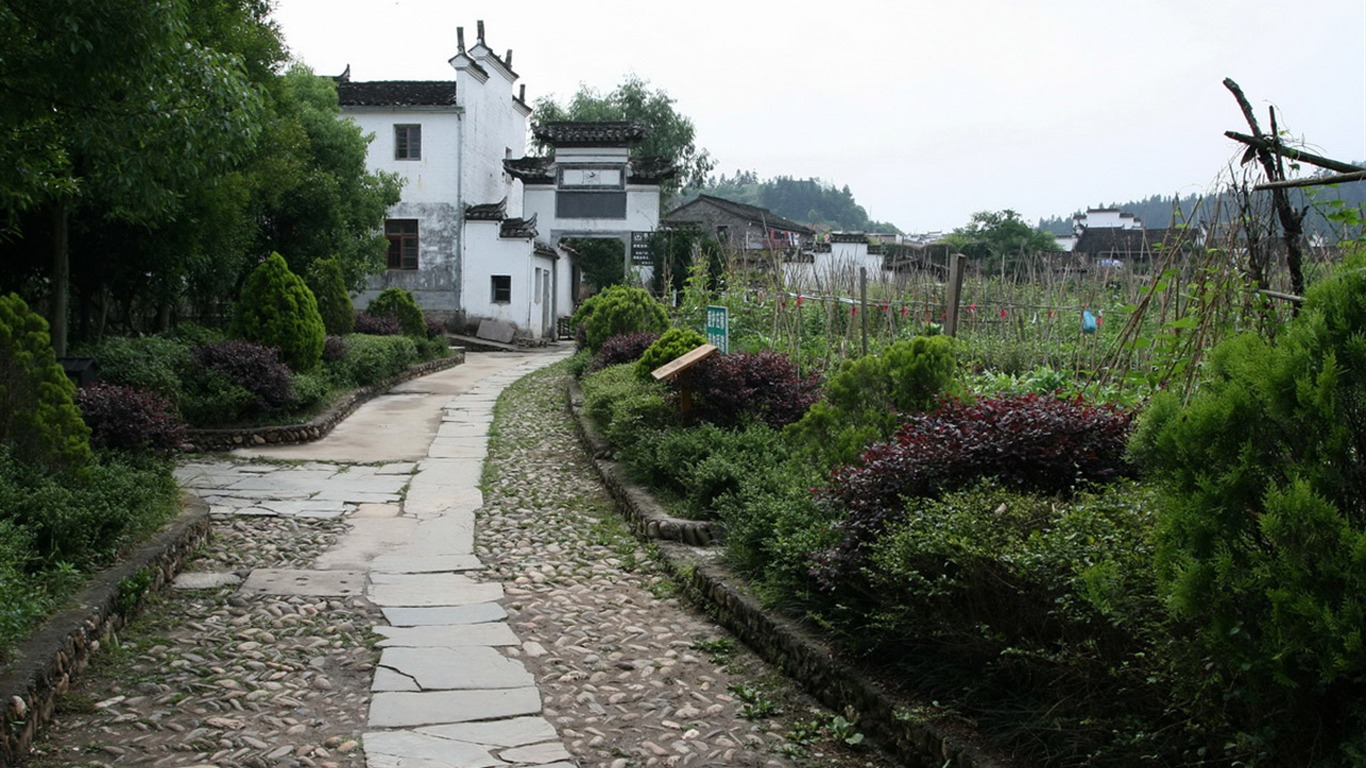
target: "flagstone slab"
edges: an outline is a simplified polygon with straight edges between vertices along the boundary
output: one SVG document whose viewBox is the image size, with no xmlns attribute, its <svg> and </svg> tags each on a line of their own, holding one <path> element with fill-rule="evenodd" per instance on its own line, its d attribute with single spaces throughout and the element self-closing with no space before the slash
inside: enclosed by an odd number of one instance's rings
<svg viewBox="0 0 1366 768">
<path fill-rule="evenodd" d="M 481 646 L 519 646 L 520 641 L 504 621 L 459 625 L 431 625 L 407 627 L 375 626 L 374 631 L 385 638 L 375 644 L 382 648 L 400 647 L 451 648 Z"/>
<path fill-rule="evenodd" d="M 480 437 L 437 437 L 428 448 L 428 456 L 435 459 L 461 458 L 476 459 L 481 459 L 487 454 L 487 439 Z"/>
<path fill-rule="evenodd" d="M 363 740 L 366 762 L 368 768 L 492 768 L 496 766 L 506 766 L 505 762 L 494 757 L 489 749 L 472 743 L 456 741 L 413 731 L 382 731 L 363 734 Z"/>
<path fill-rule="evenodd" d="M 414 538 L 409 551 L 424 554 L 472 554 L 475 526 L 475 510 L 457 511 L 444 507 L 438 512 L 427 517 L 417 512 L 409 512 L 420 518 L 420 522 L 414 533 Z M 411 499 L 406 509 L 412 510 Z"/>
<path fill-rule="evenodd" d="M 512 689 L 406 692 L 378 692 L 372 697 L 369 715 L 369 725 L 373 728 L 397 728 L 465 722 L 537 714 L 542 710 L 539 691 L 534 687 Z"/>
<path fill-rule="evenodd" d="M 409 547 L 404 549 L 392 551 L 375 558 L 371 564 L 371 571 L 380 574 L 410 574 L 456 572 L 482 570 L 485 566 L 474 554 L 431 554 L 415 552 Z"/>
<path fill-rule="evenodd" d="M 214 589 L 225 586 L 237 586 L 243 582 L 243 578 L 236 573 L 226 572 L 183 572 L 176 575 L 172 584 L 174 588 L 187 590 L 206 589 Z"/>
<path fill-rule="evenodd" d="M 396 671 L 401 682 L 413 681 L 422 691 L 441 690 L 490 689 L 535 686 L 534 678 L 521 663 L 505 657 L 492 647 L 477 645 L 465 647 L 384 647 L 379 663 L 380 668 Z M 396 690 L 412 690 L 406 683 L 394 689 L 380 687 L 386 683 L 377 677 L 372 687 L 373 691 Z M 501 625 L 470 625 L 481 629 Z"/>
<path fill-rule="evenodd" d="M 483 506 L 483 494 L 476 485 L 461 487 L 415 484 L 409 491 L 404 502 L 404 510 L 405 514 L 425 519 L 442 516 L 449 513 L 464 514 L 472 514 Z"/>
<path fill-rule="evenodd" d="M 363 594 L 366 580 L 364 571 L 346 571 L 342 570 L 324 571 L 284 569 L 255 569 L 244 582 L 239 591 L 254 594 L 320 596 L 350 596 Z"/>
<path fill-rule="evenodd" d="M 461 606 L 421 607 L 386 607 L 381 610 L 388 624 L 396 627 L 417 626 L 475 624 L 500 621 L 507 618 L 506 610 L 499 603 L 490 602 Z"/>
<path fill-rule="evenodd" d="M 559 741 L 555 741 L 504 750 L 498 753 L 498 758 L 509 762 L 527 764 L 542 764 L 571 759 L 571 755 Z"/>
<path fill-rule="evenodd" d="M 418 732 L 453 740 L 507 748 L 549 741 L 558 737 L 552 724 L 541 716 L 511 718 L 486 722 L 464 723 L 419 727 Z"/>
<path fill-rule="evenodd" d="M 498 601 L 503 597 L 502 584 L 476 582 L 466 579 L 465 583 L 450 581 L 441 581 L 439 577 L 452 577 L 458 574 L 430 574 L 419 576 L 412 576 L 404 574 L 372 574 L 372 582 L 367 592 L 369 599 L 380 607 L 402 607 L 459 606 Z M 380 581 L 383 579 L 406 579 L 394 581 Z"/>
</svg>

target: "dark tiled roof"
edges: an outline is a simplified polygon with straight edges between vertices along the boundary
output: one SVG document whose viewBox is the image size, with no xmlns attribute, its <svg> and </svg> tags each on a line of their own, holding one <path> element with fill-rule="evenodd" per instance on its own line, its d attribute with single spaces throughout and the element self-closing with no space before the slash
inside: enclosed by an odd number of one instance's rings
<svg viewBox="0 0 1366 768">
<path fill-rule="evenodd" d="M 555 179 L 553 171 L 553 158 L 547 157 L 525 157 L 516 159 L 504 159 L 503 164 L 506 171 L 512 176 L 529 184 L 549 184 L 554 183 Z"/>
<path fill-rule="evenodd" d="M 1083 230 L 1071 252 L 1081 254 L 1150 254 L 1158 244 L 1163 242 L 1167 234 L 1166 229 L 1128 229 L 1105 227 L 1091 227 Z"/>
<path fill-rule="evenodd" d="M 369 82 L 338 82 L 337 88 L 340 105 L 344 107 L 389 106 L 454 106 L 456 102 L 456 83 L 452 81 L 373 81 Z"/>
<path fill-rule="evenodd" d="M 638 143 L 648 137 L 649 133 L 645 127 L 631 122 L 594 122 L 567 121 L 563 122 L 553 122 L 534 126 L 535 137 L 549 145 L 565 147 L 585 147 L 630 146 Z"/>
<path fill-rule="evenodd" d="M 537 216 L 533 214 L 530 218 L 510 218 L 503 221 L 500 230 L 500 238 L 535 238 L 538 234 L 536 223 Z"/>
<path fill-rule="evenodd" d="M 633 183 L 646 184 L 658 184 L 677 175 L 678 169 L 669 159 L 661 157 L 631 158 L 628 170 L 628 181 Z"/>
<path fill-rule="evenodd" d="M 507 197 L 496 203 L 472 205 L 465 205 L 465 219 L 470 220 L 503 221 L 506 217 L 506 211 Z"/>
<path fill-rule="evenodd" d="M 533 248 L 536 255 L 552 258 L 558 260 L 560 256 L 559 252 L 555 248 L 541 240 L 535 240 Z"/>
<path fill-rule="evenodd" d="M 735 202 L 704 194 L 693 201 L 682 206 L 667 214 L 665 218 L 673 222 L 675 215 L 687 208 L 701 204 L 715 207 L 745 221 L 770 229 L 775 229 L 807 235 L 815 235 L 814 231 L 807 227 L 777 215 L 766 209 L 756 206 Z M 690 221 L 684 216 L 677 219 L 681 221 Z"/>
<path fill-rule="evenodd" d="M 867 235 L 861 232 L 830 232 L 830 242 L 835 243 L 868 243 L 868 239 Z"/>
</svg>

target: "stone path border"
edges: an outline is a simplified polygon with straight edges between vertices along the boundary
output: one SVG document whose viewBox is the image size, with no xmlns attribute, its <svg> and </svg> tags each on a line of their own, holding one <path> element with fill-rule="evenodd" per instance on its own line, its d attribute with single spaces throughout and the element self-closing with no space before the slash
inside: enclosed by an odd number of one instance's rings
<svg viewBox="0 0 1366 768">
<path fill-rule="evenodd" d="M 87 666 L 91 656 L 120 629 L 143 594 L 164 588 L 210 534 L 208 504 L 189 496 L 183 502 L 180 516 L 117 564 L 94 577 L 90 585 L 72 600 L 73 606 L 49 618 L 40 629 L 14 650 L 14 660 L 4 665 L 0 683 L 0 767 L 16 764 L 28 751 L 39 731 L 52 719 L 58 695 L 66 691 L 75 676 Z"/>
</svg>

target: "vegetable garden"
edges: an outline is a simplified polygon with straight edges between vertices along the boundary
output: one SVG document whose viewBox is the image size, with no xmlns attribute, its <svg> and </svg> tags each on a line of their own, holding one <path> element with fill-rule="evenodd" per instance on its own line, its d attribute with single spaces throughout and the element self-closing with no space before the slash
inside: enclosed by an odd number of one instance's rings
<svg viewBox="0 0 1366 768">
<path fill-rule="evenodd" d="M 940 334 L 946 296 L 942 269 L 897 275 L 857 299 L 784 283 L 780 262 L 765 268 L 737 261 L 718 274 L 700 257 L 665 322 L 645 290 L 614 286 L 582 306 L 583 350 L 574 360 L 587 410 L 623 462 L 677 514 L 725 523 L 725 557 L 769 604 L 819 628 L 923 706 L 904 714 L 965 722 L 1024 763 L 1056 765 L 1344 765 L 1366 760 L 1366 464 L 1366 251 L 1357 242 L 1312 253 L 1303 265 L 1310 287 L 1302 304 L 1284 299 L 1289 277 L 1268 258 L 1254 277 L 1247 268 L 1249 232 L 1205 223 L 1158 247 L 1152 260 L 1122 274 L 1083 273 L 1060 266 L 1056 257 L 1019 258 L 1003 273 L 968 275 L 956 339 Z M 707 308 L 729 308 L 731 353 L 705 360 L 669 383 L 654 382 L 648 371 L 700 342 Z"/>
</svg>

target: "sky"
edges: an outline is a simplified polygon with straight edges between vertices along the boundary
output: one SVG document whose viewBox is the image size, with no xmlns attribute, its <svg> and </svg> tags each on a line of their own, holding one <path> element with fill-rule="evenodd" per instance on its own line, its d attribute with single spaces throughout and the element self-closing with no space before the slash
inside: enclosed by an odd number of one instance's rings
<svg viewBox="0 0 1366 768">
<path fill-rule="evenodd" d="M 1347 162 L 1366 161 L 1366 0 L 1128 0 L 844 0 L 836 2 L 529 0 L 475 3 L 456 0 L 277 0 L 273 15 L 294 58 L 321 74 L 336 75 L 349 65 L 353 80 L 450 80 L 458 26 L 472 46 L 478 21 L 484 20 L 487 45 L 501 54 L 510 49 L 529 102 L 550 96 L 563 104 L 583 85 L 606 93 L 632 74 L 674 98 L 676 110 L 694 121 L 697 143 L 716 161 L 715 174 L 754 171 L 761 179 L 781 175 L 847 185 L 872 218 L 911 232 L 947 231 L 966 224 L 975 211 L 1015 209 L 1027 222 L 1159 194 L 1199 194 L 1215 190 L 1237 164 L 1242 148 L 1222 134 L 1249 128 L 1223 80 L 1230 77 L 1243 88 L 1265 132 L 1274 106 L 1280 128 L 1311 152 Z"/>
</svg>

